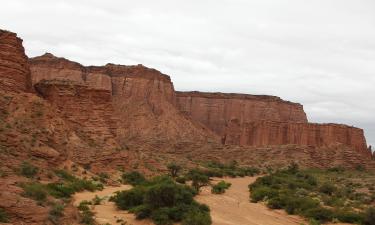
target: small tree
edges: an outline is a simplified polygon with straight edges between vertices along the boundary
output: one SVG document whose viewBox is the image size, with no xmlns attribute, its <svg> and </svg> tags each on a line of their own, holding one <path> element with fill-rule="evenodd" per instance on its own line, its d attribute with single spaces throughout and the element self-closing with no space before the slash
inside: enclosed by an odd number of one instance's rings
<svg viewBox="0 0 375 225">
<path fill-rule="evenodd" d="M 191 174 L 192 185 L 194 189 L 195 189 L 198 193 L 202 187 L 209 185 L 210 181 L 209 182 L 209 177 L 201 173 L 195 172 Z"/>
<path fill-rule="evenodd" d="M 172 163 L 167 166 L 167 167 L 170 173 L 170 174 L 173 178 L 177 177 L 179 172 L 180 172 L 182 168 L 181 166 L 174 163 Z"/>
</svg>

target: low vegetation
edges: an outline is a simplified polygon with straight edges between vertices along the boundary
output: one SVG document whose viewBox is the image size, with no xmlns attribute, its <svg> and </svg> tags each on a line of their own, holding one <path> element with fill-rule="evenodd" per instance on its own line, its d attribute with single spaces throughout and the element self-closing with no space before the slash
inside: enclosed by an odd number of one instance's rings
<svg viewBox="0 0 375 225">
<path fill-rule="evenodd" d="M 4 209 L 0 208 L 0 223 L 7 223 L 8 221 L 8 216 Z"/>
<path fill-rule="evenodd" d="M 88 225 L 92 225 L 96 224 L 95 222 L 94 215 L 95 215 L 91 210 L 89 206 L 89 205 L 93 204 L 91 202 L 87 201 L 83 201 L 79 204 L 78 209 L 80 212 L 80 218 L 81 216 L 80 223 L 83 224 Z"/>
<path fill-rule="evenodd" d="M 212 186 L 211 192 L 214 194 L 221 194 L 225 193 L 225 192 L 231 185 L 232 184 L 224 181 L 220 181 L 220 182 Z"/>
<path fill-rule="evenodd" d="M 219 177 L 219 178 L 227 176 L 228 177 L 239 177 L 252 176 L 256 175 L 260 173 L 260 169 L 253 167 L 247 167 L 239 166 L 237 162 L 233 161 L 227 164 L 222 163 L 213 161 L 211 161 L 203 165 L 206 167 L 203 171 L 207 176 L 212 177 Z"/>
<path fill-rule="evenodd" d="M 319 170 L 300 170 L 296 164 L 292 164 L 286 169 L 277 171 L 263 177 L 257 179 L 255 183 L 249 185 L 251 201 L 254 202 L 264 201 L 270 209 L 284 209 L 290 214 L 296 214 L 308 218 L 312 224 L 317 224 L 337 221 L 347 223 L 353 223 L 369 225 L 374 225 L 374 208 L 369 207 L 375 202 L 374 192 L 369 189 L 375 177 L 372 173 L 369 179 L 363 179 L 361 180 L 370 182 L 368 188 L 363 188 L 369 183 L 358 183 L 354 182 L 358 176 L 363 176 L 363 171 L 359 174 L 360 171 L 345 171 L 341 169 Z"/>
<path fill-rule="evenodd" d="M 39 170 L 38 167 L 37 167 L 33 165 L 28 162 L 23 162 L 20 167 L 20 174 L 28 178 L 33 178 L 37 175 Z"/>
<path fill-rule="evenodd" d="M 20 185 L 24 190 L 23 196 L 31 198 L 42 204 L 47 198 L 49 194 L 50 195 L 56 198 L 70 198 L 74 193 L 86 190 L 89 191 L 103 190 L 103 185 L 90 180 L 77 178 L 66 171 L 62 170 L 56 170 L 55 172 L 56 176 L 60 177 L 61 179 L 59 182 L 44 184 L 38 182 L 34 182 L 24 183 Z"/>
<path fill-rule="evenodd" d="M 136 171 L 131 171 L 133 172 L 127 172 L 122 175 L 122 179 L 123 183 L 132 185 L 134 186 L 139 185 L 145 182 L 146 180 L 146 179 L 143 174 L 140 173 Z"/>
<path fill-rule="evenodd" d="M 137 219 L 141 219 L 150 218 L 156 225 L 168 225 L 176 222 L 180 222 L 184 225 L 207 225 L 211 224 L 211 218 L 209 212 L 209 208 L 205 205 L 197 203 L 193 198 L 197 193 L 196 190 L 186 185 L 178 184 L 170 177 L 166 176 L 159 176 L 150 180 L 146 180 L 140 183 L 138 182 L 134 188 L 130 190 L 119 192 L 109 200 L 114 201 L 119 209 L 128 210 L 133 213 L 135 213 Z"/>
</svg>

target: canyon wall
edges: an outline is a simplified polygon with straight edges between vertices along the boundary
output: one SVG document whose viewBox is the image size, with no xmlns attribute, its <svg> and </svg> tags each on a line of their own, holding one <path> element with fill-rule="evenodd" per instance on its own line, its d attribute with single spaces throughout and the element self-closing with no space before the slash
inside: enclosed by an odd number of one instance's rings
<svg viewBox="0 0 375 225">
<path fill-rule="evenodd" d="M 195 120 L 201 122 L 221 137 L 222 144 L 260 146 L 295 144 L 299 145 L 320 147 L 327 146 L 339 143 L 349 146 L 362 153 L 368 154 L 366 143 L 363 130 L 356 128 L 343 125 L 333 124 L 316 124 L 308 123 L 307 118 L 302 105 L 286 101 L 273 96 L 234 94 L 190 92 L 176 92 L 178 109 Z"/>
<path fill-rule="evenodd" d="M 0 89 L 5 91 L 14 92 L 21 92 L 29 90 L 31 86 L 30 73 L 28 62 L 25 53 L 24 48 L 22 44 L 22 39 L 18 38 L 16 34 L 4 30 L 0 30 Z"/>
<path fill-rule="evenodd" d="M 108 144 L 115 145 L 115 140 L 117 125 L 116 119 L 114 117 L 114 111 L 111 98 L 112 98 L 111 92 L 108 90 L 91 88 L 83 84 L 80 84 L 73 81 L 63 80 L 43 80 L 36 84 L 35 87 L 36 91 L 52 104 L 52 106 L 57 107 L 63 114 L 74 130 L 80 130 L 79 135 L 83 136 L 81 138 L 89 139 L 93 143 Z"/>
<path fill-rule="evenodd" d="M 145 145 L 150 145 L 147 149 L 155 149 L 161 151 L 183 142 L 197 143 L 198 142 L 205 143 L 209 139 L 219 140 L 217 136 L 204 126 L 185 117 L 175 106 L 176 102 L 175 91 L 172 83 L 170 77 L 154 69 L 147 68 L 142 65 L 130 66 L 108 64 L 104 66 L 90 66 L 86 67 L 63 58 L 56 57 L 49 53 L 29 60 L 34 85 L 40 89 L 38 86 L 46 80 L 54 80 L 64 82 L 72 81 L 77 85 L 86 86 L 90 89 L 97 90 L 108 91 L 108 97 L 104 98 L 114 106 L 113 111 L 118 125 L 116 131 L 117 140 L 122 146 L 135 145 L 139 146 L 139 142 Z M 60 103 L 62 111 L 85 113 L 76 109 L 69 109 L 61 98 L 67 92 L 64 88 L 62 95 L 60 90 L 50 88 L 47 95 L 41 94 L 52 102 Z M 89 96 L 77 96 L 77 106 L 85 107 L 89 105 L 79 102 L 84 100 Z M 70 118 L 85 116 L 74 115 Z"/>
</svg>

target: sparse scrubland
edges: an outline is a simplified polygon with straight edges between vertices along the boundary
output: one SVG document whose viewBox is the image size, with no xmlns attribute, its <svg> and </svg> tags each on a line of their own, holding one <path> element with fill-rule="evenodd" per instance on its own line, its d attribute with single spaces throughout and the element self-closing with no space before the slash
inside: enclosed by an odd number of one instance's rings
<svg viewBox="0 0 375 225">
<path fill-rule="evenodd" d="M 375 187 L 375 174 L 358 169 L 354 171 L 345 170 L 341 168 L 332 168 L 327 170 L 313 169 L 306 169 L 302 170 L 295 164 L 291 164 L 287 169 L 279 170 L 257 179 L 257 181 L 249 186 L 250 192 L 250 197 L 252 202 L 265 202 L 268 207 L 272 209 L 284 209 L 290 214 L 296 214 L 307 218 L 311 224 L 319 224 L 329 222 L 339 222 L 371 225 L 375 224 L 374 216 L 375 196 L 374 185 Z"/>
<path fill-rule="evenodd" d="M 21 164 L 20 170 L 20 174 L 30 179 L 30 182 L 25 182 L 20 184 L 20 187 L 23 188 L 23 196 L 35 200 L 40 205 L 50 207 L 49 220 L 54 224 L 59 224 L 59 220 L 64 214 L 64 208 L 70 201 L 73 194 L 77 192 L 85 191 L 94 191 L 103 189 L 103 184 L 92 180 L 82 179 L 75 176 L 64 170 L 55 170 L 51 176 L 55 176 L 59 179 L 56 182 L 44 183 L 39 182 L 39 180 L 34 178 L 38 175 L 39 169 L 35 166 L 26 162 Z M 81 223 L 89 225 L 94 224 L 93 213 L 88 209 L 86 210 L 81 210 Z M 8 221 L 6 214 L 0 211 L 0 222 Z M 94 204 L 100 204 L 100 199 L 93 199 Z"/>
</svg>

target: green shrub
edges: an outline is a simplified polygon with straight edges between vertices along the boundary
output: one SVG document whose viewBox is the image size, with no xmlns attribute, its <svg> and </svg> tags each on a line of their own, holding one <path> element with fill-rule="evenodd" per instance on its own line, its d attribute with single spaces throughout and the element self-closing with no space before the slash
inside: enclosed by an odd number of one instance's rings
<svg viewBox="0 0 375 225">
<path fill-rule="evenodd" d="M 137 219 L 151 218 L 155 224 L 165 225 L 166 224 L 172 224 L 176 222 L 181 222 L 190 211 L 197 211 L 203 214 L 209 214 L 209 210 L 207 206 L 197 203 L 193 198 L 197 192 L 189 186 L 175 183 L 171 177 L 165 176 L 159 176 L 147 181 L 142 182 L 142 184 L 136 186 L 131 190 L 119 192 L 109 200 L 116 202 L 115 203 L 118 208 L 128 210 L 133 213 L 135 213 Z"/>
<path fill-rule="evenodd" d="M 7 223 L 9 219 L 8 220 L 8 216 L 4 209 L 0 208 L 0 223 Z"/>
<path fill-rule="evenodd" d="M 251 199 L 252 202 L 256 202 L 264 200 L 266 197 L 271 198 L 277 195 L 278 194 L 277 191 L 271 188 L 267 187 L 260 187 L 252 190 L 250 195 Z"/>
<path fill-rule="evenodd" d="M 375 225 L 375 209 L 374 207 L 370 207 L 365 213 L 363 223 L 365 225 Z"/>
<path fill-rule="evenodd" d="M 92 200 L 93 201 L 91 201 L 93 205 L 100 205 L 103 199 L 96 195 L 95 196 Z"/>
<path fill-rule="evenodd" d="M 64 205 L 60 204 L 54 204 L 49 212 L 49 218 L 54 224 L 58 224 L 59 219 L 64 215 Z"/>
<path fill-rule="evenodd" d="M 167 165 L 167 167 L 169 171 L 171 176 L 175 178 L 176 177 L 177 177 L 179 172 L 180 172 L 182 168 L 181 166 L 174 163 L 170 163 L 172 164 Z"/>
<path fill-rule="evenodd" d="M 95 223 L 94 214 L 93 212 L 89 210 L 86 210 L 81 212 L 81 218 L 80 223 L 87 225 L 94 225 Z"/>
<path fill-rule="evenodd" d="M 130 213 L 134 213 L 136 215 L 136 219 L 145 219 L 150 217 L 151 216 L 152 210 L 150 206 L 148 205 L 140 205 L 135 207 L 134 207 L 129 210 Z"/>
<path fill-rule="evenodd" d="M 151 218 L 156 225 L 172 225 L 173 223 L 173 222 L 169 216 L 169 213 L 170 209 L 168 208 L 160 208 L 152 212 L 151 217 Z"/>
<path fill-rule="evenodd" d="M 332 185 L 334 184 L 327 183 L 322 184 L 319 188 L 319 191 L 322 193 L 329 195 L 333 195 L 337 190 L 336 186 Z"/>
<path fill-rule="evenodd" d="M 23 188 L 24 192 L 24 196 L 31 198 L 37 201 L 41 202 L 45 201 L 47 197 L 47 193 L 45 189 L 44 185 L 43 185 L 39 183 L 25 183 L 27 184 L 22 184 L 21 187 Z"/>
<path fill-rule="evenodd" d="M 333 213 L 331 210 L 321 207 L 314 207 L 316 208 L 309 209 L 304 212 L 304 216 L 305 216 L 312 219 L 316 220 L 323 223 L 326 222 L 331 221 L 333 217 Z"/>
<path fill-rule="evenodd" d="M 180 176 L 176 178 L 176 182 L 177 182 L 181 184 L 185 184 L 186 182 L 186 178 L 182 176 Z"/>
<path fill-rule="evenodd" d="M 207 186 L 209 183 L 209 176 L 208 176 L 202 171 L 197 169 L 193 169 L 192 171 L 191 169 L 187 175 L 188 177 L 192 182 L 192 185 L 194 189 L 198 192 L 199 192 L 201 187 Z"/>
<path fill-rule="evenodd" d="M 131 171 L 133 172 L 125 173 L 122 175 L 122 179 L 124 183 L 133 185 L 133 186 L 142 184 L 143 183 L 146 181 L 145 177 L 140 173 L 136 171 Z"/>
<path fill-rule="evenodd" d="M 341 222 L 348 223 L 356 223 L 358 224 L 362 222 L 364 218 L 363 219 L 363 215 L 358 213 L 346 210 L 339 210 L 334 213 L 334 218 L 335 218 Z"/>
<path fill-rule="evenodd" d="M 225 193 L 226 189 L 228 189 L 231 185 L 231 183 L 228 183 L 224 181 L 220 181 L 220 182 L 213 186 L 211 192 L 215 194 L 220 194 Z"/>
<path fill-rule="evenodd" d="M 78 207 L 77 207 L 79 211 L 85 211 L 90 210 L 89 205 L 93 204 L 89 201 L 85 200 L 83 201 L 81 201 Z"/>
<path fill-rule="evenodd" d="M 145 189 L 140 187 L 138 188 L 134 188 L 130 190 L 118 192 L 115 196 L 110 199 L 115 202 L 118 208 L 122 210 L 128 210 L 134 207 L 141 206 L 139 205 L 143 204 L 143 200 L 145 193 Z"/>
<path fill-rule="evenodd" d="M 20 170 L 21 175 L 22 175 L 28 178 L 34 178 L 37 174 L 39 170 L 37 167 L 27 162 L 23 162 L 21 165 Z"/>
<path fill-rule="evenodd" d="M 187 213 L 182 221 L 182 225 L 209 225 L 213 222 L 212 221 L 209 213 L 204 211 L 199 211 L 193 210 Z"/>
<path fill-rule="evenodd" d="M 66 184 L 62 183 L 50 183 L 48 184 L 47 185 L 47 189 L 49 194 L 56 198 L 70 198 L 75 192 L 75 190 L 70 186 Z"/>
</svg>

